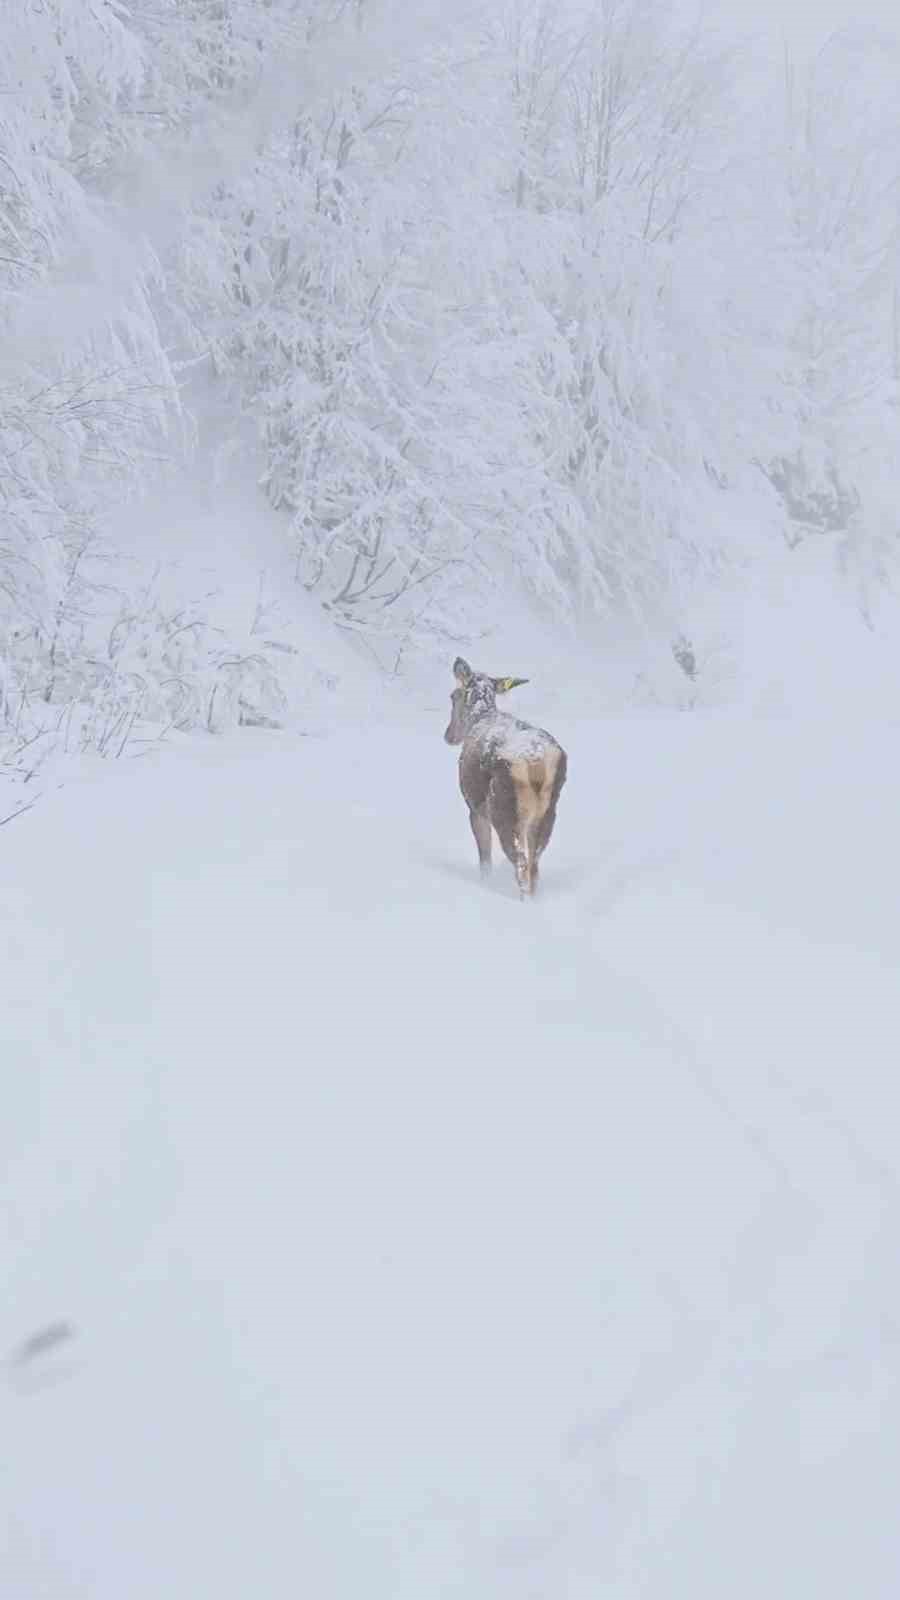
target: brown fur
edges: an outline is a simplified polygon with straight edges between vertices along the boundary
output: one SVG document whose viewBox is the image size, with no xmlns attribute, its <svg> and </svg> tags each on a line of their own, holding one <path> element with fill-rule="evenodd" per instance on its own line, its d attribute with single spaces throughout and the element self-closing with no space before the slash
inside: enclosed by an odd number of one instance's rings
<svg viewBox="0 0 900 1600">
<path fill-rule="evenodd" d="M 459 767 L 461 789 L 467 804 L 483 875 L 491 870 L 492 830 L 497 832 L 503 851 L 514 867 L 521 896 L 531 896 L 537 887 L 540 859 L 552 835 L 559 796 L 567 776 L 567 755 L 550 734 L 495 711 L 493 686 L 515 680 L 495 680 L 473 673 L 467 681 L 475 704 L 469 713 L 459 690 L 455 695 L 453 714 L 445 736 L 450 743 L 462 743 Z"/>
</svg>

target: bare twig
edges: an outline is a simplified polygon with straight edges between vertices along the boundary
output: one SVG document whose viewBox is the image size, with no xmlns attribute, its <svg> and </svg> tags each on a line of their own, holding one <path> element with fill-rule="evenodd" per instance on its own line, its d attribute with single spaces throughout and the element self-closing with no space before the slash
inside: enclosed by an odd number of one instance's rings
<svg viewBox="0 0 900 1600">
<path fill-rule="evenodd" d="M 36 805 L 41 796 L 37 795 L 0 820 L 0 827 L 4 826 Z"/>
</svg>

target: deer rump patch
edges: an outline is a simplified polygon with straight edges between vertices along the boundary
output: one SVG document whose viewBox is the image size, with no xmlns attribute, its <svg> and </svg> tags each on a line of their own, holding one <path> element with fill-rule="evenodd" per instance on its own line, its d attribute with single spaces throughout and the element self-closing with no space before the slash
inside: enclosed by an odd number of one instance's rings
<svg viewBox="0 0 900 1600">
<path fill-rule="evenodd" d="M 523 846 L 527 840 L 534 840 L 550 810 L 559 775 L 561 751 L 554 748 L 539 758 L 520 757 L 498 761 L 491 788 L 490 799 L 491 818 L 501 838 L 512 836 Z"/>
</svg>

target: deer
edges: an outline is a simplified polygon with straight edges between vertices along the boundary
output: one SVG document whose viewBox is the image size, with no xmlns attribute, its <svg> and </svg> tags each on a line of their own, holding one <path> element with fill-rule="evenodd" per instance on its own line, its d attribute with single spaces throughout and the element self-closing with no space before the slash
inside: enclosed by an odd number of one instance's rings
<svg viewBox="0 0 900 1600">
<path fill-rule="evenodd" d="M 514 867 L 520 896 L 524 900 L 534 895 L 538 884 L 539 863 L 554 828 L 558 800 L 567 775 L 567 754 L 551 734 L 496 709 L 496 698 L 529 681 L 523 678 L 491 676 L 474 670 L 459 656 L 452 667 L 457 686 L 451 694 L 451 718 L 443 739 L 452 746 L 460 745 L 459 780 L 477 847 L 482 879 L 489 877 L 492 864 L 492 829 L 497 831 L 503 851 Z"/>
</svg>

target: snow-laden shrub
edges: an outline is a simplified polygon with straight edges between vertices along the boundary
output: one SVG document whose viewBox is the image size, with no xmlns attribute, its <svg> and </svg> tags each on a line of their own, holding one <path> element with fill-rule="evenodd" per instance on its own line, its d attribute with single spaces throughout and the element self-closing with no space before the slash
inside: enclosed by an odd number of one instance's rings
<svg viewBox="0 0 900 1600">
<path fill-rule="evenodd" d="M 120 586 L 126 575 L 121 565 L 94 547 L 83 547 L 70 564 L 50 631 L 23 627 L 8 640 L 0 691 L 0 746 L 8 763 L 18 761 L 17 753 L 37 741 L 62 743 L 67 751 L 91 750 L 102 756 L 120 757 L 136 739 L 160 738 L 171 730 L 221 732 L 240 725 L 280 726 L 286 711 L 285 664 L 297 650 L 288 638 L 273 638 L 271 620 L 259 601 L 250 610 L 244 631 L 220 629 L 210 618 L 203 603 L 165 605 L 152 581 L 128 593 Z"/>
</svg>

